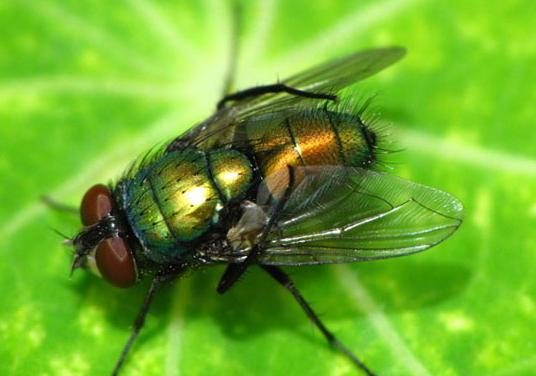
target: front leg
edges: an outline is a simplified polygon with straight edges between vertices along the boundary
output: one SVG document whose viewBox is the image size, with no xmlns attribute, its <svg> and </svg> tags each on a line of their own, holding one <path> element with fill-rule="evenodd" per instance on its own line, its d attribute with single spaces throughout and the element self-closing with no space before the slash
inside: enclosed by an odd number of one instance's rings
<svg viewBox="0 0 536 376">
<path fill-rule="evenodd" d="M 222 294 L 229 290 L 240 278 L 246 270 L 248 265 L 244 262 L 237 264 L 229 264 L 227 267 L 218 284 L 217 291 L 220 294 Z"/>
<path fill-rule="evenodd" d="M 123 348 L 111 374 L 113 376 L 117 376 L 131 348 L 144 325 L 146 317 L 154 297 L 156 293 L 163 284 L 177 278 L 185 272 L 186 268 L 181 266 L 156 274 L 152 279 L 151 284 L 145 296 L 140 309 L 134 321 L 130 335 L 126 343 Z"/>
</svg>

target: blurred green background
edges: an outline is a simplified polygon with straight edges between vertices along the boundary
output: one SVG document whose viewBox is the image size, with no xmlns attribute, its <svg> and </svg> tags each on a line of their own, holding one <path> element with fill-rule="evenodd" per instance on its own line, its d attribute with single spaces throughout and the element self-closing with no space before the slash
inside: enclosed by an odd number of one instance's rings
<svg viewBox="0 0 536 376">
<path fill-rule="evenodd" d="M 381 375 L 532 375 L 536 368 L 536 282 L 536 149 L 534 123 L 536 116 L 536 4 L 531 1 L 430 1 L 408 0 L 346 1 L 268 0 L 245 2 L 237 87 L 269 83 L 323 60 L 368 47 L 399 45 L 407 47 L 409 56 L 395 66 L 356 87 L 360 96 L 380 93 L 376 102 L 385 123 L 391 123 L 397 145 L 406 150 L 388 157 L 395 174 L 450 192 L 462 200 L 466 208 L 466 222 L 452 238 L 430 251 L 410 257 L 362 264 L 289 269 L 297 284 L 331 329 Z M 173 137 L 210 114 L 218 98 L 227 61 L 231 19 L 229 3 L 216 0 L 190 1 L 106 0 L 0 1 L 0 292 L 0 375 L 101 375 L 109 373 L 127 337 L 146 285 L 127 291 L 117 290 L 82 271 L 68 279 L 70 255 L 50 226 L 72 234 L 78 227 L 77 219 L 45 209 L 38 196 L 48 194 L 63 202 L 77 204 L 88 185 L 114 178 L 137 155 L 156 143 Z M 218 297 L 214 291 L 222 267 L 191 274 L 159 295 L 124 370 L 126 375 L 350 375 L 356 372 L 345 358 L 331 351 L 288 294 L 257 270 L 252 270 L 230 294 Z"/>
</svg>

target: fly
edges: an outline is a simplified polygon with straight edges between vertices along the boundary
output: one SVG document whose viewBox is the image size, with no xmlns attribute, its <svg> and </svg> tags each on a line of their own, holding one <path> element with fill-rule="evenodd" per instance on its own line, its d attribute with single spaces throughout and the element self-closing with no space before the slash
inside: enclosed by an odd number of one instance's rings
<svg viewBox="0 0 536 376">
<path fill-rule="evenodd" d="M 161 148 L 148 153 L 133 163 L 115 183 L 108 185 L 97 184 L 89 189 L 83 197 L 80 209 L 82 229 L 71 241 L 75 249 L 72 269 L 89 268 L 116 287 L 129 288 L 145 277 L 152 281 L 134 323 L 131 334 L 111 374 L 117 375 L 140 330 L 155 294 L 164 283 L 177 279 L 187 270 L 219 264 L 227 265 L 216 291 L 221 294 L 229 290 L 249 267 L 256 265 L 289 291 L 330 344 L 366 374 L 373 375 L 372 370 L 328 329 L 302 296 L 289 277 L 280 267 L 353 262 L 387 258 L 420 252 L 442 242 L 461 225 L 463 208 L 460 202 L 450 194 L 392 176 L 377 169 L 382 135 L 363 119 L 362 108 L 341 104 L 340 90 L 381 71 L 403 57 L 406 51 L 398 46 L 362 51 L 325 63 L 275 84 L 251 88 L 225 96 L 218 104 L 214 114 Z"/>
</svg>

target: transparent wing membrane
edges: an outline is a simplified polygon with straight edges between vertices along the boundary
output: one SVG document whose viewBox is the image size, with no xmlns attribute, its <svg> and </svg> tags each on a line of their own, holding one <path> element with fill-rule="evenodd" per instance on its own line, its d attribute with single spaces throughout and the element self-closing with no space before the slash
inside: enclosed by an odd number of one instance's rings
<svg viewBox="0 0 536 376">
<path fill-rule="evenodd" d="M 398 47 L 385 48 L 361 51 L 314 67 L 282 81 L 286 85 L 304 91 L 319 93 L 335 93 L 344 88 L 369 77 L 392 65 L 405 55 L 405 49 Z M 252 99 L 247 103 L 236 105 L 241 107 L 239 117 L 245 117 L 252 113 L 263 113 L 284 109 L 302 102 L 310 102 L 316 100 L 307 98 L 285 94 L 274 94 Z"/>
<path fill-rule="evenodd" d="M 305 71 L 289 78 L 283 81 L 288 86 L 299 88 L 300 90 L 317 92 L 332 91 L 337 91 L 353 83 L 360 81 L 377 73 L 398 61 L 405 55 L 405 49 L 398 47 L 385 48 L 361 51 L 323 64 Z"/>
<path fill-rule="evenodd" d="M 405 55 L 405 49 L 398 47 L 389 47 L 362 51 L 319 65 L 282 81 L 281 83 L 299 90 L 319 93 L 334 93 L 346 87 L 377 73 L 398 61 Z M 208 119 L 191 130 L 185 137 L 190 142 L 200 147 L 211 147 L 232 142 L 236 127 L 242 122 L 252 116 L 291 109 L 300 104 L 304 105 L 317 103 L 319 99 L 313 99 L 282 93 L 276 94 L 266 94 L 238 101 L 229 106 L 218 111 Z"/>
<path fill-rule="evenodd" d="M 279 219 L 263 248 L 260 263 L 274 265 L 294 265 L 349 262 L 394 257 L 422 251 L 439 243 L 448 237 L 460 226 L 463 216 L 462 204 L 450 194 L 389 175 L 359 168 L 321 166 L 298 168 L 297 174 L 303 175 L 280 214 Z"/>
</svg>

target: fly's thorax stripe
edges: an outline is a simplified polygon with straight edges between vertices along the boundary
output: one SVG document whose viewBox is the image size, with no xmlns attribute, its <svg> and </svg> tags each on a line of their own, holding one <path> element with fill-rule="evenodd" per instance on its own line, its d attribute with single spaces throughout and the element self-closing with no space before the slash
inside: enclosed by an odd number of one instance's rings
<svg viewBox="0 0 536 376">
<path fill-rule="evenodd" d="M 204 152 L 197 149 L 190 148 L 176 151 L 166 154 L 138 173 L 129 184 L 127 199 L 129 203 L 127 213 L 133 232 L 140 241 L 148 257 L 156 262 L 164 262 L 175 258 L 189 251 L 187 244 L 195 240 L 204 234 L 217 219 L 217 213 L 222 204 L 214 185 L 209 176 Z"/>
<path fill-rule="evenodd" d="M 167 245 L 174 242 L 174 238 L 170 233 L 159 206 L 155 205 L 153 193 L 150 181 L 146 176 L 137 176 L 129 183 L 126 196 L 126 213 L 128 220 L 135 235 L 138 239 L 145 250 L 154 250 L 157 252 L 162 249 L 166 249 Z"/>
<path fill-rule="evenodd" d="M 205 232 L 212 223 L 217 206 L 221 204 L 217 189 L 212 184 L 204 151 L 196 149 L 188 149 L 170 153 L 163 158 L 152 172 L 151 180 L 154 188 L 155 200 L 159 205 L 171 232 L 178 241 L 186 242 L 194 240 Z"/>
<path fill-rule="evenodd" d="M 207 171 L 209 178 L 209 179 L 217 193 L 219 198 L 222 203 L 226 203 L 228 201 L 228 197 L 224 194 L 220 188 L 220 186 L 216 180 L 214 171 L 213 170 L 213 166 L 212 157 L 210 152 L 206 152 L 205 154 L 205 158 L 207 165 Z"/>
<path fill-rule="evenodd" d="M 236 150 L 228 149 L 221 149 L 208 152 L 207 157 L 210 174 L 215 187 L 222 197 L 224 202 L 241 199 L 250 187 L 253 175 L 253 168 L 249 159 L 243 154 Z"/>
</svg>

